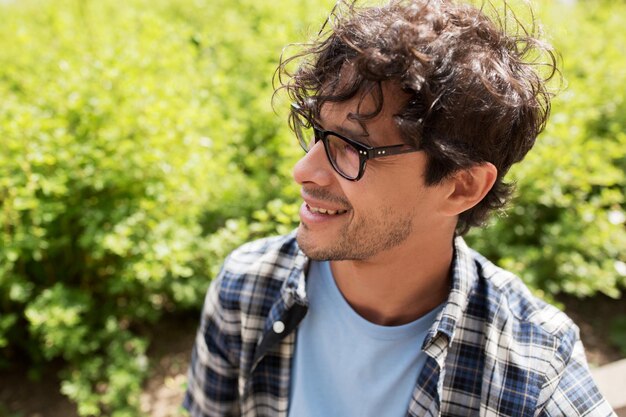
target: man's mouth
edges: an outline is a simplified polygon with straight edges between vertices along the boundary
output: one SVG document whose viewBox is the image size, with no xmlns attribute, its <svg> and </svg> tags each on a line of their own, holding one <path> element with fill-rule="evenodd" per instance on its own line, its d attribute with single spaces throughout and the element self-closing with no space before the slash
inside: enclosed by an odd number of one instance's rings
<svg viewBox="0 0 626 417">
<path fill-rule="evenodd" d="M 307 208 L 313 213 L 316 213 L 328 215 L 338 215 L 343 214 L 347 212 L 347 210 L 333 210 L 315 207 L 313 207 L 307 204 Z"/>
</svg>

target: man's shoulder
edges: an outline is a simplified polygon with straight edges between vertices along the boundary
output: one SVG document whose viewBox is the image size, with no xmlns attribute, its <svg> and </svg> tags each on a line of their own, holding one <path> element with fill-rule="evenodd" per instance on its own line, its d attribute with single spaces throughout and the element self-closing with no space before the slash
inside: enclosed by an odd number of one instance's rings
<svg viewBox="0 0 626 417">
<path fill-rule="evenodd" d="M 478 275 L 464 324 L 467 331 L 462 333 L 460 352 L 466 352 L 475 347 L 479 334 L 482 353 L 477 361 L 482 369 L 483 384 L 489 388 L 481 398 L 481 406 L 502 411 L 502 415 L 534 413 L 545 408 L 545 415 L 585 415 L 594 409 L 597 415 L 610 415 L 610 408 L 602 399 L 589 374 L 578 328 L 566 314 L 533 294 L 518 276 L 495 265 L 476 252 L 471 252 Z M 465 366 L 458 369 L 460 373 L 466 372 L 466 362 L 458 361 Z"/>
<path fill-rule="evenodd" d="M 517 275 L 497 266 L 476 252 L 472 251 L 474 259 L 484 280 L 484 300 L 488 306 L 489 322 L 507 332 L 511 332 L 510 336 L 514 339 L 525 344 L 539 344 L 550 349 L 558 349 L 557 345 L 561 343 L 564 337 L 578 338 L 578 328 L 570 318 L 559 309 L 536 296 Z"/>
</svg>

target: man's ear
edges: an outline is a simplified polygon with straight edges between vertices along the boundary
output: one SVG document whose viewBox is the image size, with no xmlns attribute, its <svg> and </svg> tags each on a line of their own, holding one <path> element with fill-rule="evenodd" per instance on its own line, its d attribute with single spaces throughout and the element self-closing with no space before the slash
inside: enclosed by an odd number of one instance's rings
<svg viewBox="0 0 626 417">
<path fill-rule="evenodd" d="M 497 168 L 489 161 L 469 168 L 460 170 L 455 173 L 448 179 L 449 183 L 449 193 L 447 197 L 444 211 L 449 215 L 457 215 L 473 207 L 480 202 L 491 189 L 497 178 Z"/>
</svg>

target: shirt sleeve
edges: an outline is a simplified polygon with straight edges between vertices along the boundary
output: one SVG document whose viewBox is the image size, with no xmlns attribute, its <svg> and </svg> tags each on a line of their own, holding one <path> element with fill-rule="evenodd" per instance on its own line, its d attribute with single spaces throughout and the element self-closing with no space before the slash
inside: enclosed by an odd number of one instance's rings
<svg viewBox="0 0 626 417">
<path fill-rule="evenodd" d="M 235 313 L 223 307 L 220 302 L 220 291 L 224 270 L 212 281 L 205 299 L 201 321 L 196 337 L 193 349 L 190 367 L 188 373 L 188 384 L 183 406 L 194 417 L 235 417 L 240 416 L 238 396 L 238 370 L 236 355 L 233 349 L 236 343 L 238 325 Z"/>
<path fill-rule="evenodd" d="M 616 416 L 612 408 L 604 398 L 595 384 L 588 367 L 582 343 L 578 336 L 578 329 L 570 329 L 575 336 L 564 338 L 560 351 L 563 351 L 563 345 L 569 344 L 568 339 L 573 340 L 573 349 L 566 349 L 571 351 L 571 355 L 565 360 L 556 360 L 562 365 L 555 367 L 561 369 L 555 373 L 555 377 L 547 382 L 542 393 L 546 399 L 544 405 L 539 407 L 537 415 L 541 417 L 572 416 L 604 417 L 609 416 Z"/>
</svg>

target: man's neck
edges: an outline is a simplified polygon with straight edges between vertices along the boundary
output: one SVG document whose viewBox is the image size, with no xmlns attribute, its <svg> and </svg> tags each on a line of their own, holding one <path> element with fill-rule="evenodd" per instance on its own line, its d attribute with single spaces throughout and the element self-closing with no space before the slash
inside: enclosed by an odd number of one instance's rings
<svg viewBox="0 0 626 417">
<path fill-rule="evenodd" d="M 387 326 L 406 324 L 419 318 L 443 302 L 449 294 L 451 275 L 450 271 L 454 252 L 452 238 L 439 241 L 431 241 L 398 247 L 380 254 L 373 258 L 365 261 L 331 261 L 331 268 L 337 285 L 344 297 L 356 312 L 366 319 L 374 323 Z"/>
</svg>

